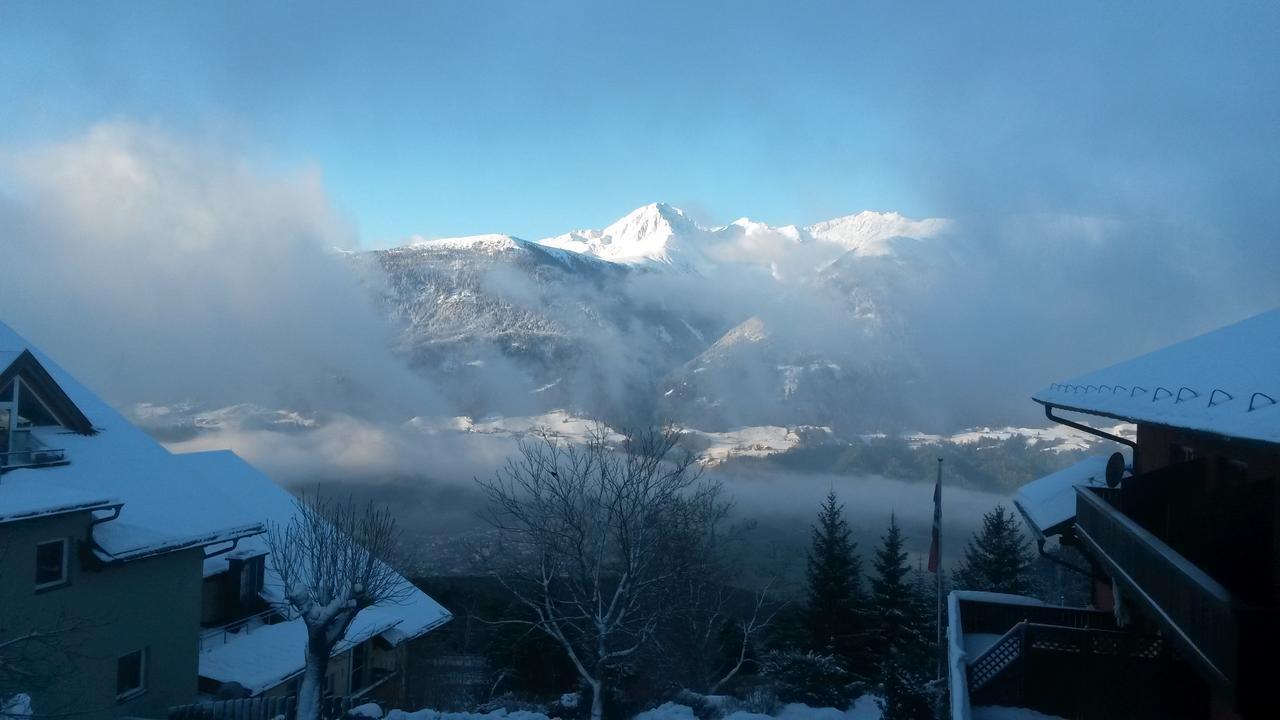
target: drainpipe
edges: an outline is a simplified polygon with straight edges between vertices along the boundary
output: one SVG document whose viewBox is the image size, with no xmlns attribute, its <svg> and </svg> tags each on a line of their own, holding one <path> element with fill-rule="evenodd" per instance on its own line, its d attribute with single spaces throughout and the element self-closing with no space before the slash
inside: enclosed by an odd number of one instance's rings
<svg viewBox="0 0 1280 720">
<path fill-rule="evenodd" d="M 98 547 L 93 537 L 94 527 L 99 524 L 119 519 L 123 503 L 116 503 L 98 510 L 109 510 L 111 514 L 103 517 L 99 517 L 91 513 L 90 521 L 85 534 L 85 539 L 81 547 L 81 561 L 84 568 L 90 571 L 99 571 L 107 564 L 93 552 L 93 548 Z"/>
<path fill-rule="evenodd" d="M 1045 402 L 1045 414 L 1048 419 L 1059 424 L 1130 447 L 1132 451 L 1132 464 L 1134 468 L 1140 467 L 1138 460 L 1138 446 L 1136 442 L 1093 427 L 1058 416 L 1053 415 L 1054 406 Z"/>
</svg>

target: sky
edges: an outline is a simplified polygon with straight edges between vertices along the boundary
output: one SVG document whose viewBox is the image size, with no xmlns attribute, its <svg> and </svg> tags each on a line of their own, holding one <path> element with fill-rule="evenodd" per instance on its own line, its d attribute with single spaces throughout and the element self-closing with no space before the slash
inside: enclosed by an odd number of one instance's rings
<svg viewBox="0 0 1280 720">
<path fill-rule="evenodd" d="M 641 204 L 661 200 L 684 208 L 705 223 L 725 223 L 745 214 L 773 224 L 805 224 L 866 209 L 897 210 L 911 216 L 982 217 L 1011 212 L 1130 218 L 1181 225 L 1197 223 L 1271 243 L 1280 137 L 1280 5 L 1273 3 L 1141 3 L 582 2 L 178 3 L 0 2 L 0 158 L 75 136 L 101 123 L 132 123 L 230 150 L 269 171 L 314 174 L 362 247 L 386 246 L 408 237 L 503 232 L 534 239 L 582 227 L 601 227 Z M 15 183 L 0 170 L 0 190 Z"/>
<path fill-rule="evenodd" d="M 535 239 L 577 228 L 601 228 L 644 203 L 665 200 L 708 226 L 747 216 L 775 225 L 807 224 L 868 209 L 955 219 L 954 230 L 894 286 L 892 308 L 912 320 L 916 363 L 953 431 L 986 415 L 1043 423 L 1026 396 L 1051 380 L 1068 378 L 1278 306 L 1280 187 L 1280 3 L 1239 2 L 1220 7 L 1158 3 L 1091 4 L 765 3 L 382 2 L 372 6 L 272 3 L 21 3 L 0 0 L 0 316 L 118 406 L 191 402 L 205 410 L 241 403 L 336 415 L 316 433 L 258 432 L 207 440 L 309 475 L 326 466 L 388 473 L 435 465 L 452 455 L 480 458 L 454 475 L 492 465 L 498 451 L 442 449 L 404 428 L 406 418 L 463 414 L 442 388 L 411 372 L 393 346 L 399 336 L 338 249 L 385 247 L 411 238 L 502 232 Z M 807 257 L 779 234 L 750 274 L 737 265 L 715 279 L 637 277 L 601 292 L 692 309 L 728 327 L 761 314 L 796 346 L 874 356 L 808 279 Z M 639 344 L 618 343 L 607 356 L 615 381 L 650 371 Z M 791 264 L 807 270 L 773 286 L 760 280 Z M 494 354 L 491 376 L 512 375 Z"/>
</svg>

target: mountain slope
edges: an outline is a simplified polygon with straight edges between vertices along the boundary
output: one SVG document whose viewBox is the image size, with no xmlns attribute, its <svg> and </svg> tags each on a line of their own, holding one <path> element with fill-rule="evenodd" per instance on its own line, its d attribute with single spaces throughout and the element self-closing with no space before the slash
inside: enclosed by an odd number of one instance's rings
<svg viewBox="0 0 1280 720">
<path fill-rule="evenodd" d="M 634 385 L 653 381 L 653 370 L 698 350 L 702 344 L 698 318 L 641 306 L 616 290 L 631 271 L 630 267 L 500 234 L 416 242 L 402 247 L 363 254 L 354 259 L 366 272 L 383 308 L 401 330 L 398 347 L 414 368 L 438 383 L 462 413 L 480 415 L 490 412 L 529 413 L 567 406 L 614 412 L 631 397 L 650 397 L 651 389 Z"/>
<path fill-rule="evenodd" d="M 881 429 L 895 414 L 895 402 L 882 388 L 909 382 L 913 364 L 897 299 L 935 254 L 930 238 L 944 232 L 946 220 L 913 221 L 895 213 L 861 213 L 807 227 L 773 226 L 743 218 L 718 228 L 704 228 L 678 208 L 656 202 L 639 208 L 603 229 L 577 231 L 533 242 L 502 234 L 424 241 L 357 256 L 388 315 L 402 328 L 398 347 L 415 369 L 440 383 L 460 414 L 535 414 L 555 408 L 641 420 L 660 416 L 714 431 L 743 425 L 802 424 Z"/>
</svg>

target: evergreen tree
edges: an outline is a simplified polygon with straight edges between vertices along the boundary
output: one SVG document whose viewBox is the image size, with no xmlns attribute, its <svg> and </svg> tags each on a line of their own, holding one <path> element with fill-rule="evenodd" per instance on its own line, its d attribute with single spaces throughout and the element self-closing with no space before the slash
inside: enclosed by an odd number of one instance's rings
<svg viewBox="0 0 1280 720">
<path fill-rule="evenodd" d="M 865 604 L 861 586 L 861 561 L 856 552 L 856 544 L 851 538 L 851 531 L 843 515 L 843 507 L 832 490 L 820 510 L 817 524 L 813 527 L 811 548 L 808 555 L 807 578 L 807 605 L 804 619 L 811 647 L 814 651 L 835 656 L 856 676 L 866 677 L 871 668 L 865 645 L 865 631 L 862 620 Z"/>
<path fill-rule="evenodd" d="M 927 687 L 927 681 L 921 676 L 907 670 L 891 658 L 883 663 L 881 670 L 880 693 L 879 702 L 882 720 L 931 720 L 935 717 L 931 692 Z"/>
<path fill-rule="evenodd" d="M 891 515 L 889 528 L 875 554 L 873 562 L 875 573 L 871 580 L 871 604 L 876 624 L 872 637 L 872 649 L 882 658 L 891 654 L 913 669 L 922 669 L 931 641 L 925 634 L 927 605 L 919 590 L 919 584 L 913 581 L 902 534 L 895 517 Z"/>
<path fill-rule="evenodd" d="M 1029 595 L 1033 590 L 1031 567 L 1034 557 L 1029 542 L 1022 533 L 1020 524 L 1013 513 L 998 505 L 994 510 L 984 515 L 982 528 L 969 542 L 961 565 L 954 574 L 955 587 L 962 589 Z"/>
<path fill-rule="evenodd" d="M 929 606 L 921 592 L 921 585 L 912 578 L 902 534 L 895 517 L 891 515 L 889 528 L 875 554 L 873 563 L 875 574 L 871 580 L 871 604 L 876 620 L 873 636 L 873 647 L 877 661 L 877 678 L 880 686 L 882 714 L 885 720 L 913 720 L 932 716 L 926 685 L 933 642 L 927 635 L 929 624 L 927 617 Z"/>
</svg>

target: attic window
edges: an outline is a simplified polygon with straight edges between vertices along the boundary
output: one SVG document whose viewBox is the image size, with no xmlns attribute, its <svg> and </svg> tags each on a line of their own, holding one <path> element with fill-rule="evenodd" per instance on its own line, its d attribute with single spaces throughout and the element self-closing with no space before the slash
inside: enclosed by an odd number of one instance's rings
<svg viewBox="0 0 1280 720">
<path fill-rule="evenodd" d="M 31 386 L 16 378 L 0 391 L 0 402 L 14 402 L 17 409 L 17 418 L 16 429 L 24 429 L 32 427 L 61 426 L 61 422 L 47 404 Z"/>
<path fill-rule="evenodd" d="M 0 388 L 0 470 L 19 467 L 36 467 L 66 463 L 65 453 L 60 449 L 52 448 L 30 431 L 35 428 L 48 427 L 60 428 L 65 426 L 50 406 L 32 386 L 21 377 L 13 377 Z"/>
</svg>

